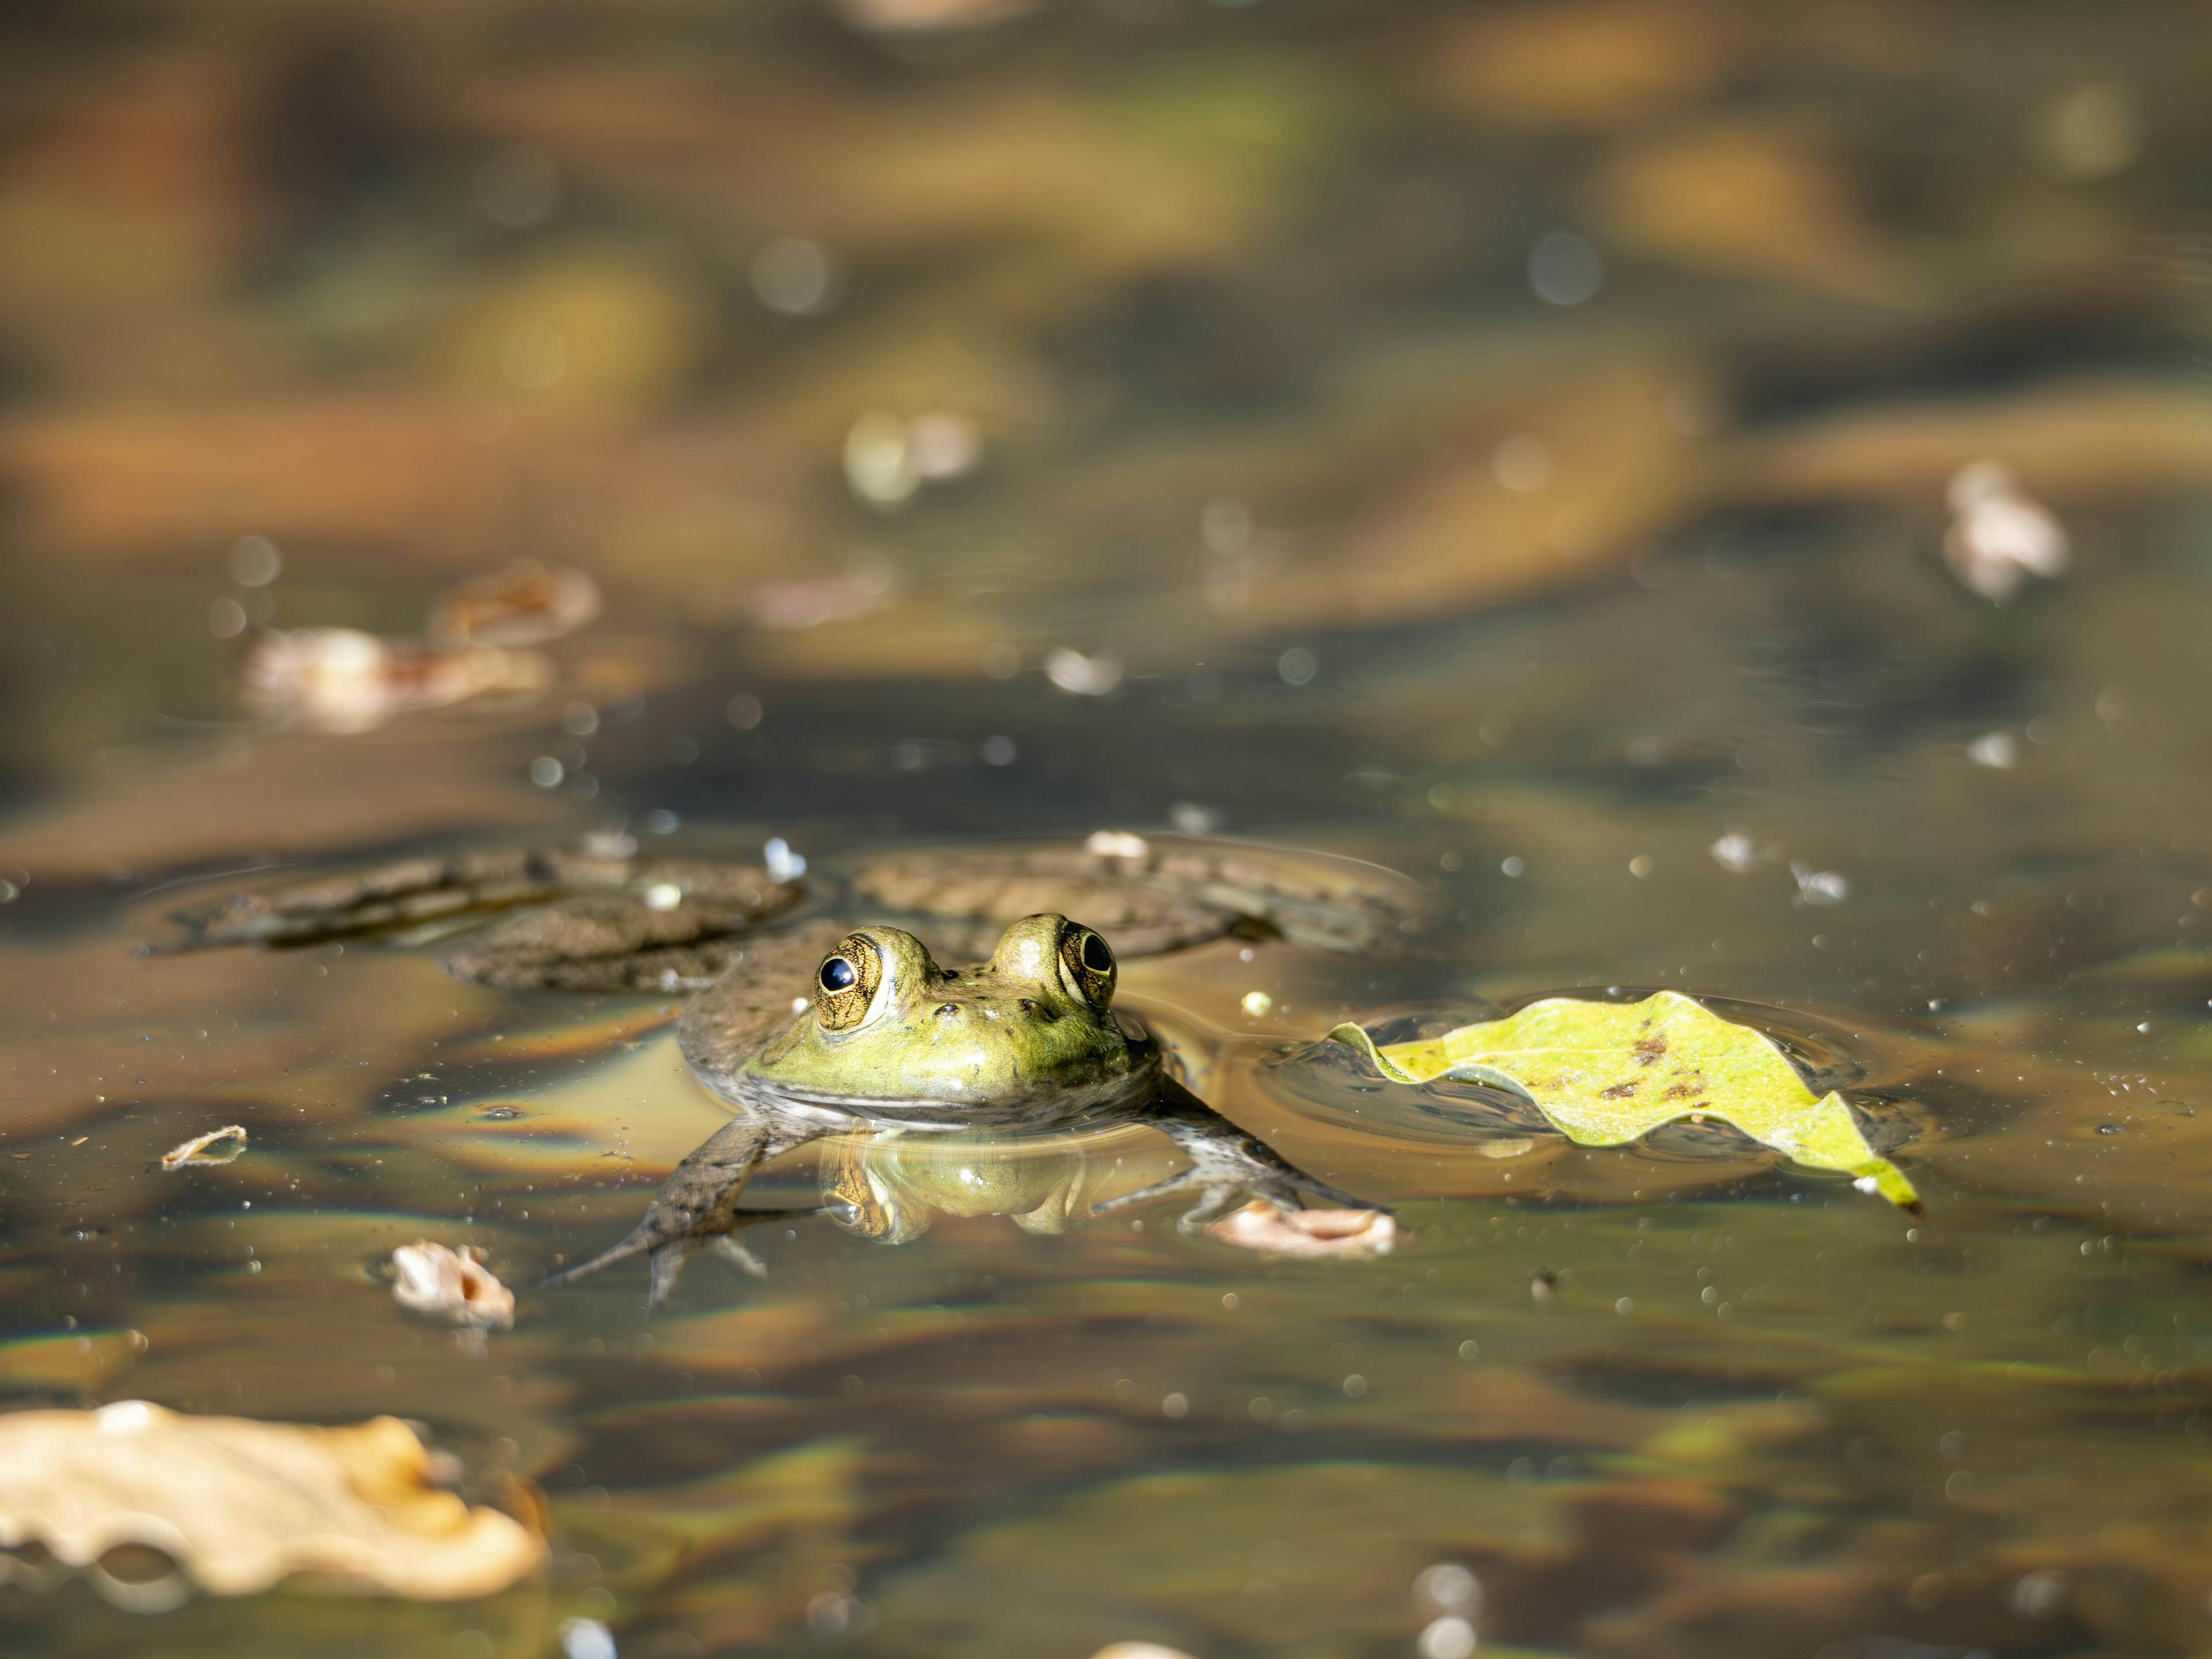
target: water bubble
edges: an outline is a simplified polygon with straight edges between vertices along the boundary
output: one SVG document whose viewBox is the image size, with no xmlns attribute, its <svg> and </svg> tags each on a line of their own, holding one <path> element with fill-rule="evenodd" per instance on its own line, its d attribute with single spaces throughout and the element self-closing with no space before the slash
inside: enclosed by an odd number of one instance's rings
<svg viewBox="0 0 2212 1659">
<path fill-rule="evenodd" d="M 1551 447 L 1537 436 L 1523 434 L 1510 437 L 1493 453 L 1491 464 L 1493 475 L 1504 488 L 1519 493 L 1529 493 L 1542 489 L 1553 480 L 1554 468 Z"/>
<path fill-rule="evenodd" d="M 2056 171 L 2074 179 L 2100 178 L 2124 170 L 2137 158 L 2141 149 L 2141 124 L 2134 99 L 2125 87 L 2107 79 L 2080 85 L 2052 103 L 2044 115 L 2040 137 L 2048 158 Z"/>
<path fill-rule="evenodd" d="M 764 715 L 764 708 L 759 697 L 749 693 L 741 693 L 732 698 L 726 709 L 726 717 L 732 726 L 741 731 L 750 731 L 759 726 Z"/>
<path fill-rule="evenodd" d="M 282 558 L 276 545 L 264 537 L 250 534 L 235 543 L 228 553 L 228 566 L 233 580 L 242 587 L 262 587 L 275 580 L 282 571 Z"/>
<path fill-rule="evenodd" d="M 1209 550 L 1225 558 L 1244 552 L 1251 539 L 1254 529 L 1252 514 L 1245 502 L 1233 498 L 1218 498 L 1207 503 L 1200 517 L 1201 537 Z"/>
<path fill-rule="evenodd" d="M 528 770 L 532 781 L 541 788 L 550 789 L 557 787 L 566 775 L 566 769 L 559 759 L 548 756 L 540 756 L 531 761 Z"/>
<path fill-rule="evenodd" d="M 1180 1419 L 1186 1416 L 1190 1409 L 1187 1396 L 1180 1393 L 1170 1393 L 1164 1396 L 1161 1403 L 1163 1414 L 1171 1419 Z"/>
<path fill-rule="evenodd" d="M 1710 854 L 1725 869 L 1734 873 L 1745 873 L 1756 863 L 1757 854 L 1755 845 L 1748 836 L 1732 831 L 1717 839 L 1709 848 Z"/>
<path fill-rule="evenodd" d="M 906 442 L 907 465 L 922 480 L 942 482 L 962 476 L 974 468 L 981 456 L 981 435 L 974 421 L 964 415 L 949 411 L 938 411 L 916 416 L 908 426 Z"/>
<path fill-rule="evenodd" d="M 249 623 L 246 611 L 235 599 L 225 596 L 211 601 L 208 611 L 208 626 L 211 634 L 219 638 L 234 638 L 243 633 Z"/>
<path fill-rule="evenodd" d="M 1222 814 L 1216 809 L 1188 800 L 1178 800 L 1170 805 L 1168 814 L 1170 822 L 1175 829 L 1185 834 L 1194 836 L 1212 835 L 1221 828 Z"/>
<path fill-rule="evenodd" d="M 1480 1583 L 1472 1571 L 1456 1563 L 1443 1562 L 1425 1568 L 1413 1580 L 1416 1597 L 1443 1612 L 1465 1613 L 1480 1605 Z"/>
<path fill-rule="evenodd" d="M 1527 276 L 1533 292 L 1545 302 L 1562 307 L 1583 304 L 1596 295 L 1603 283 L 1603 268 L 1595 250 L 1580 236 L 1557 231 L 1542 238 L 1532 250 L 1527 263 Z"/>
<path fill-rule="evenodd" d="M 1517 878 L 1523 874 L 1526 867 L 1524 860 L 1517 856 L 1509 856 L 1501 861 L 1500 869 L 1502 873 L 1510 878 Z"/>
<path fill-rule="evenodd" d="M 1473 1626 L 1466 1618 L 1448 1614 L 1434 1620 L 1421 1632 L 1415 1645 L 1421 1659 L 1466 1659 L 1476 1650 L 1476 1635 Z"/>
<path fill-rule="evenodd" d="M 1820 907 L 1839 904 L 1850 896 L 1849 879 L 1839 872 L 1830 871 L 1814 871 L 1800 862 L 1793 861 L 1790 866 L 1792 875 L 1798 884 L 1800 902 L 1805 905 Z"/>
<path fill-rule="evenodd" d="M 770 878 L 779 883 L 794 880 L 805 873 L 808 861 L 801 855 L 795 854 L 782 838 L 771 838 L 763 848 L 763 860 Z"/>
<path fill-rule="evenodd" d="M 908 462 L 907 422 L 898 416 L 884 410 L 870 410 L 859 417 L 848 432 L 844 451 L 844 471 L 853 492 L 872 505 L 887 508 L 902 505 L 918 488 L 920 477 Z"/>
<path fill-rule="evenodd" d="M 1995 769 L 2009 769 L 2017 763 L 2019 743 L 2011 732 L 2000 730 L 1982 734 L 1966 745 L 1966 755 L 1975 764 Z"/>
<path fill-rule="evenodd" d="M 986 738 L 981 748 L 981 757 L 988 765 L 1002 768 L 1012 764 L 1018 757 L 1017 744 L 1012 738 L 1003 735 L 994 735 Z"/>
<path fill-rule="evenodd" d="M 1021 665 L 1021 653 L 1016 647 L 1006 641 L 996 641 L 985 647 L 981 657 L 981 665 L 988 677 L 996 680 L 1005 680 L 1012 678 L 1019 672 Z"/>
<path fill-rule="evenodd" d="M 673 834 L 680 825 L 680 817 L 673 811 L 666 809 L 656 809 L 647 816 L 647 828 L 650 833 L 665 836 Z"/>
<path fill-rule="evenodd" d="M 1284 652 L 1278 660 L 1278 674 L 1285 684 L 1293 686 L 1303 686 L 1311 682 L 1318 670 L 1314 653 L 1302 647 L 1292 647 Z"/>
<path fill-rule="evenodd" d="M 1120 660 L 1105 653 L 1088 657 L 1071 648 L 1063 647 L 1053 649 L 1046 657 L 1045 668 L 1047 677 L 1056 688 L 1074 695 L 1105 696 L 1118 687 L 1124 673 Z"/>
<path fill-rule="evenodd" d="M 829 251 L 818 243 L 799 238 L 781 238 L 766 244 L 757 254 L 750 270 L 754 291 L 763 305 L 782 314 L 796 316 L 817 315 L 834 307 L 842 289 L 842 274 Z"/>
</svg>

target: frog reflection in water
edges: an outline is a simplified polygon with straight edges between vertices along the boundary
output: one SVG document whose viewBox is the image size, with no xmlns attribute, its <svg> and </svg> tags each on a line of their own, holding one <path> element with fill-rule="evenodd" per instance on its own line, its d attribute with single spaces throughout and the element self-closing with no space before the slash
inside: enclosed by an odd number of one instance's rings
<svg viewBox="0 0 2212 1659">
<path fill-rule="evenodd" d="M 718 997 L 726 978 L 693 1000 L 678 1025 L 679 1045 L 696 1075 L 737 1109 L 732 1121 L 684 1159 L 630 1236 L 596 1258 L 556 1277 L 566 1283 L 641 1252 L 651 1255 L 652 1302 L 664 1301 L 690 1255 L 707 1246 L 745 1259 L 729 1237 L 754 1216 L 738 1206 L 746 1179 L 762 1162 L 826 1135 L 858 1128 L 949 1131 L 1139 1121 L 1163 1130 L 1192 1162 L 1188 1170 L 1097 1207 L 1103 1212 L 1184 1191 L 1201 1195 L 1180 1224 L 1189 1231 L 1252 1197 L 1291 1210 L 1312 1196 L 1342 1207 L 1374 1208 L 1301 1172 L 1198 1100 L 1164 1070 L 1159 1047 L 1141 1025 L 1111 1009 L 1117 969 L 1103 936 L 1056 914 L 1018 920 L 1004 933 L 988 963 L 951 970 L 939 967 L 918 938 L 893 927 L 862 927 L 839 941 L 817 969 L 805 1007 L 763 1039 L 744 991 Z M 1048 1193 L 1028 1210 L 1049 1231 L 1054 1196 Z M 881 1236 L 898 1236 L 896 1218 Z"/>
</svg>

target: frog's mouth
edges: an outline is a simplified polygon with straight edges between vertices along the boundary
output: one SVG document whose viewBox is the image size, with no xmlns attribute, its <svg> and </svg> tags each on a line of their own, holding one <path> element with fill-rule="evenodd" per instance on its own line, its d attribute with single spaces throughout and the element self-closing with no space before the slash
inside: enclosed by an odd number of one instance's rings
<svg viewBox="0 0 2212 1659">
<path fill-rule="evenodd" d="M 701 1078 L 715 1093 L 741 1106 L 931 1131 L 1028 1125 L 1064 1121 L 1097 1110 L 1142 1102 L 1158 1092 L 1163 1075 L 1161 1052 L 1156 1042 L 1131 1043 L 1132 1064 L 1128 1071 L 1115 1077 L 1073 1085 L 1041 1081 L 1017 1093 L 984 1097 L 874 1096 L 797 1089 L 739 1073 Z"/>
</svg>

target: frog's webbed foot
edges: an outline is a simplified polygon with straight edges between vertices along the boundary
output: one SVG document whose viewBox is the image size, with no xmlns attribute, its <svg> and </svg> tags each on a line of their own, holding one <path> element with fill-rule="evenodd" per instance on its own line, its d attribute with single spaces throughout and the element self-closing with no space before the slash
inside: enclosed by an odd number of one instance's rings
<svg viewBox="0 0 2212 1659">
<path fill-rule="evenodd" d="M 807 1125 L 785 1125 L 760 1116 L 738 1117 L 688 1156 L 665 1183 L 645 1216 L 623 1240 L 586 1262 L 548 1276 L 547 1285 L 568 1285 L 639 1254 L 650 1255 L 649 1310 L 662 1306 L 672 1292 L 684 1264 L 699 1250 L 710 1249 L 755 1276 L 765 1276 L 763 1266 L 732 1235 L 744 1226 L 818 1212 L 819 1206 L 774 1210 L 746 1210 L 737 1206 L 745 1182 L 760 1162 L 813 1138 L 818 1131 Z"/>
<path fill-rule="evenodd" d="M 1200 1193 L 1200 1202 L 1177 1219 L 1179 1231 L 1190 1235 L 1251 1199 L 1261 1200 L 1279 1210 L 1295 1212 L 1317 1199 L 1334 1207 L 1379 1211 L 1386 1209 L 1329 1186 L 1290 1164 L 1269 1146 L 1218 1115 L 1180 1085 L 1169 1080 L 1151 1113 L 1142 1117 L 1166 1133 L 1191 1161 L 1191 1168 L 1173 1176 L 1092 1206 L 1091 1214 L 1098 1216 L 1179 1194 Z"/>
</svg>

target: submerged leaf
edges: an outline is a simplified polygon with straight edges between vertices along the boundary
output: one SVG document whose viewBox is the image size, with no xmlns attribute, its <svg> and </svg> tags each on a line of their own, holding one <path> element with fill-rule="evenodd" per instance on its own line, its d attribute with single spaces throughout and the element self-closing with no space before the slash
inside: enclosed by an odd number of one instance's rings
<svg viewBox="0 0 2212 1659">
<path fill-rule="evenodd" d="M 1839 1094 L 1816 1098 L 1777 1045 L 1763 1033 L 1724 1019 L 1679 992 L 1662 991 L 1633 1006 L 1553 997 L 1531 1004 L 1507 1018 L 1462 1026 L 1431 1039 L 1378 1047 L 1357 1024 L 1339 1024 L 1329 1035 L 1365 1052 L 1387 1079 L 1411 1085 L 1448 1079 L 1498 1085 L 1529 1098 L 1571 1140 L 1583 1146 L 1620 1146 L 1672 1121 L 1698 1115 L 1727 1122 L 1806 1167 L 1850 1174 L 1860 1188 L 1917 1212 L 1918 1197 L 1905 1175 L 1869 1147 Z"/>
<path fill-rule="evenodd" d="M 298 1574 L 325 1588 L 436 1601 L 489 1595 L 537 1569 L 546 1555 L 541 1538 L 504 1514 L 469 1504 L 434 1484 L 432 1456 L 410 1427 L 389 1416 L 339 1429 L 180 1414 L 132 1400 L 92 1412 L 29 1411 L 0 1419 L 0 1546 L 40 1545 L 62 1567 L 86 1571 L 103 1595 L 125 1607 L 153 1612 L 177 1605 L 196 1588 L 222 1596 L 255 1593 Z M 167 1556 L 173 1570 L 161 1578 L 119 1580 L 106 1571 L 102 1559 L 125 1545 Z"/>
</svg>

